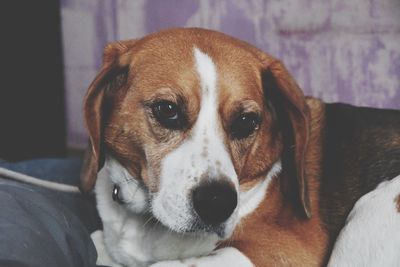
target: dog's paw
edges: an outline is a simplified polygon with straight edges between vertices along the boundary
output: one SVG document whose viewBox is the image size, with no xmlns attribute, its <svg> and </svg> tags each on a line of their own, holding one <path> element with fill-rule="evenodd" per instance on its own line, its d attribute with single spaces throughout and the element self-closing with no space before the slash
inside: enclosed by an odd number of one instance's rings
<svg viewBox="0 0 400 267">
<path fill-rule="evenodd" d="M 222 266 L 239 267 L 255 267 L 248 258 L 238 250 L 235 248 L 228 247 L 214 251 L 209 255 L 201 257 L 192 258 L 181 260 L 168 261 L 158 262 L 149 267 L 218 267 Z"/>
<path fill-rule="evenodd" d="M 94 232 L 90 235 L 96 248 L 98 257 L 96 263 L 97 265 L 101 265 L 115 267 L 122 267 L 122 266 L 112 260 L 108 253 L 104 243 L 103 235 L 103 231 L 99 230 Z"/>
<path fill-rule="evenodd" d="M 148 267 L 192 267 L 193 265 L 186 264 L 182 261 L 161 261 L 163 262 L 158 262 L 151 265 Z"/>
</svg>

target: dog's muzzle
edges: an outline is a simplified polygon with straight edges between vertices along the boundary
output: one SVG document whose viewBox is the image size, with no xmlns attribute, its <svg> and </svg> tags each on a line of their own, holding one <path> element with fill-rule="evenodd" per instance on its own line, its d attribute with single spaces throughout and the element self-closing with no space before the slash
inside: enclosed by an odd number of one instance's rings
<svg viewBox="0 0 400 267">
<path fill-rule="evenodd" d="M 215 233 L 222 238 L 225 234 L 225 224 L 234 212 L 237 206 L 237 193 L 232 183 L 217 181 L 203 183 L 192 190 L 191 197 L 193 211 L 195 221 L 193 221 L 193 225 L 185 231 L 188 232 L 195 232 L 202 231 Z M 122 193 L 121 187 L 117 184 L 114 184 L 112 191 L 112 199 L 119 204 L 124 205 L 129 203 L 129 200 L 125 199 Z"/>
<path fill-rule="evenodd" d="M 223 223 L 231 216 L 235 209 L 237 205 L 237 195 L 236 191 L 231 184 L 223 182 L 209 182 L 201 185 L 194 189 L 192 193 L 192 200 L 194 209 L 197 214 L 203 223 L 208 226 L 217 226 Z"/>
</svg>

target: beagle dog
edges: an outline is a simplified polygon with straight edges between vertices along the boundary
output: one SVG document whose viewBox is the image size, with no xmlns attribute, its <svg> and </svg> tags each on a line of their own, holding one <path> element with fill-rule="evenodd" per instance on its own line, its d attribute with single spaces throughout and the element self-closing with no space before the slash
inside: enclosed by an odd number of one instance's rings
<svg viewBox="0 0 400 267">
<path fill-rule="evenodd" d="M 87 193 L 94 188 L 99 213 L 103 223 L 103 232 L 97 245 L 100 259 L 107 259 L 101 251 L 102 246 L 116 266 L 198 266 L 324 266 L 365 266 L 375 263 L 399 264 L 400 232 L 400 111 L 356 107 L 342 104 L 326 104 L 315 98 L 305 97 L 295 81 L 280 61 L 244 42 L 211 30 L 188 28 L 167 30 L 149 35 L 141 39 L 111 43 L 105 47 L 103 66 L 89 88 L 84 101 L 84 111 L 91 144 L 83 168 L 81 189 Z"/>
</svg>

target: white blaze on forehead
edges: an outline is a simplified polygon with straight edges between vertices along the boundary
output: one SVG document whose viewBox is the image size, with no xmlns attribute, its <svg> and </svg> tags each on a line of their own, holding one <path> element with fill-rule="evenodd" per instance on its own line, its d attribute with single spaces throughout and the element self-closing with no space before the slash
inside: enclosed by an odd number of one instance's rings
<svg viewBox="0 0 400 267">
<path fill-rule="evenodd" d="M 201 100 L 211 100 L 212 102 L 216 102 L 217 94 L 216 90 L 217 74 L 216 68 L 211 58 L 207 54 L 203 53 L 198 49 L 194 47 L 194 52 L 196 64 L 196 69 L 198 74 L 200 78 L 201 87 L 202 91 L 202 95 L 207 98 Z"/>
<path fill-rule="evenodd" d="M 153 203 L 153 212 L 156 217 L 172 229 L 181 230 L 190 223 L 192 219 L 190 191 L 198 185 L 202 179 L 209 179 L 214 180 L 221 179 L 229 179 L 238 189 L 238 179 L 230 156 L 224 144 L 222 128 L 219 121 L 218 106 L 217 69 L 213 61 L 209 56 L 198 49 L 194 47 L 194 55 L 195 63 L 194 67 L 197 72 L 201 89 L 201 93 L 200 110 L 196 121 L 191 131 L 191 135 L 177 148 L 171 152 L 162 160 L 161 167 L 159 192 L 155 195 Z"/>
<path fill-rule="evenodd" d="M 200 80 L 201 92 L 201 106 L 197 121 L 193 130 L 193 140 L 195 145 L 201 147 L 202 151 L 200 161 L 206 162 L 208 170 L 204 169 L 203 171 L 216 171 L 215 175 L 224 175 L 236 181 L 236 176 L 230 156 L 225 147 L 223 139 L 223 134 L 219 119 L 218 104 L 217 71 L 215 64 L 209 56 L 201 51 L 197 48 L 194 48 L 194 53 L 196 65 L 196 69 Z M 212 178 L 220 178 L 218 177 L 209 177 Z"/>
</svg>

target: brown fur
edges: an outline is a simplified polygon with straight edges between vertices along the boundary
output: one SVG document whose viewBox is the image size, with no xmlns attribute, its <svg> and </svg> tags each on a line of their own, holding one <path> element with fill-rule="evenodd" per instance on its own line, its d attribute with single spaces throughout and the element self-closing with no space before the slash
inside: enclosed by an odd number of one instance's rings
<svg viewBox="0 0 400 267">
<path fill-rule="evenodd" d="M 344 225 L 347 216 L 358 199 L 367 193 L 376 188 L 378 184 L 385 180 L 389 180 L 400 174 L 400 131 L 400 111 L 358 107 L 337 103 L 325 105 L 325 117 L 323 151 L 322 170 L 320 192 L 322 217 L 330 236 L 331 246 Z"/>
<path fill-rule="evenodd" d="M 309 98 L 307 103 L 311 111 L 311 115 L 310 148 L 307 152 L 306 159 L 306 167 L 309 184 L 310 202 L 313 215 L 311 219 L 305 219 L 299 218 L 295 209 L 285 197 L 281 194 L 282 190 L 281 186 L 282 178 L 281 176 L 275 178 L 268 189 L 267 196 L 255 211 L 248 217 L 241 222 L 231 239 L 220 246 L 232 246 L 236 247 L 247 255 L 256 266 L 321 266 L 325 260 L 328 241 L 328 236 L 322 225 L 322 222 L 319 210 L 319 185 L 321 145 L 321 125 L 323 125 L 323 104 L 318 100 Z"/>
</svg>

